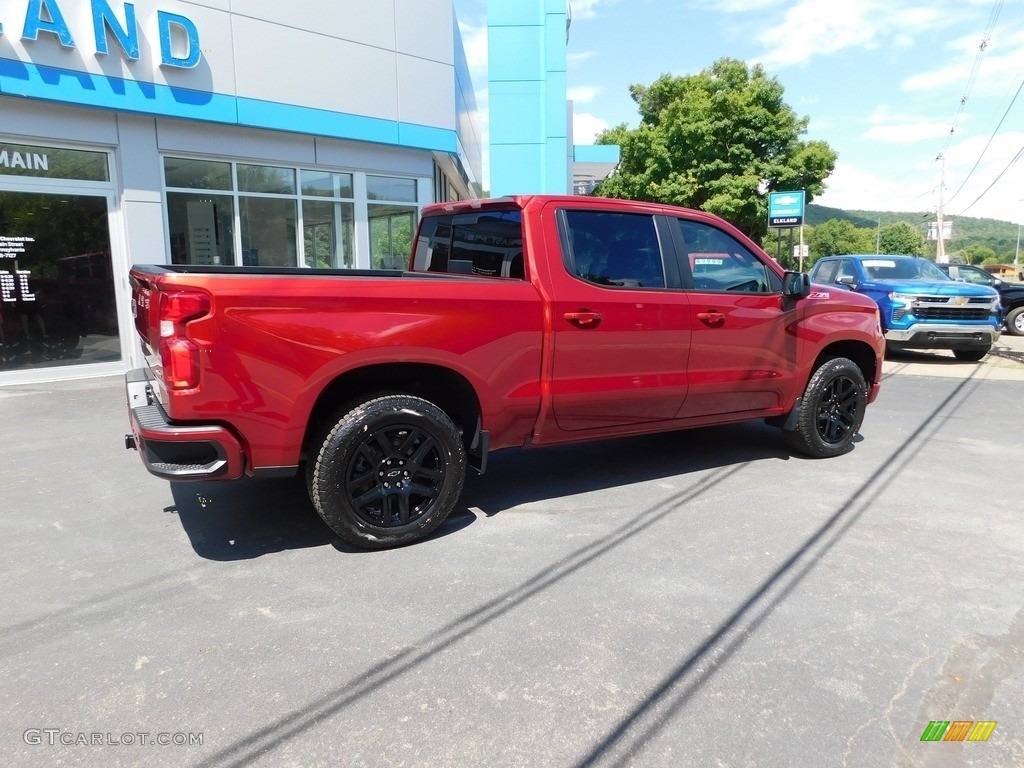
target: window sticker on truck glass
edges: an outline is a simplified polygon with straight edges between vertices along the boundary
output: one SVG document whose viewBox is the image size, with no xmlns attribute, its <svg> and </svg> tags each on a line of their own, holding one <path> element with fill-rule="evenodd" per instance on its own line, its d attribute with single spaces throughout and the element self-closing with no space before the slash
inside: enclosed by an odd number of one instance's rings
<svg viewBox="0 0 1024 768">
<path fill-rule="evenodd" d="M 862 264 L 865 268 L 882 267 L 895 268 L 896 264 L 894 260 L 863 260 Z"/>
</svg>

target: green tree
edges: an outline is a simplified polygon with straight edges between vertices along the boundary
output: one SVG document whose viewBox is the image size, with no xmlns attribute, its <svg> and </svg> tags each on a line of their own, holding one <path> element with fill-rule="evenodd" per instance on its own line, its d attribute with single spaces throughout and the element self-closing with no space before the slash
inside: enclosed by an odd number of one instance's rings
<svg viewBox="0 0 1024 768">
<path fill-rule="evenodd" d="M 767 232 L 767 191 L 806 190 L 808 201 L 823 191 L 823 182 L 834 169 L 837 154 L 824 142 L 799 140 L 807 130 L 808 117 L 799 117 L 783 100 L 783 88 L 777 79 L 768 77 L 760 65 L 749 66 L 735 59 L 723 58 L 696 75 L 677 77 L 665 74 L 649 86 L 632 85 L 629 92 L 638 106 L 641 122 L 635 130 L 619 124 L 597 137 L 597 144 L 617 144 L 621 147 L 619 170 L 595 189 L 596 195 L 664 202 L 707 210 L 728 220 L 757 241 Z"/>
<path fill-rule="evenodd" d="M 901 221 L 881 227 L 879 237 L 879 249 L 881 253 L 890 254 L 922 255 L 925 250 L 925 240 L 923 235 L 912 225 L 906 222 Z"/>
<path fill-rule="evenodd" d="M 831 219 L 811 229 L 808 239 L 813 260 L 826 256 L 859 253 L 874 253 L 876 249 L 876 240 L 874 231 L 857 227 L 850 221 L 839 219 Z"/>
<path fill-rule="evenodd" d="M 965 247 L 957 252 L 957 256 L 966 264 L 980 265 L 986 263 L 996 263 L 999 261 L 996 251 L 989 247 L 984 245 L 973 244 Z"/>
</svg>

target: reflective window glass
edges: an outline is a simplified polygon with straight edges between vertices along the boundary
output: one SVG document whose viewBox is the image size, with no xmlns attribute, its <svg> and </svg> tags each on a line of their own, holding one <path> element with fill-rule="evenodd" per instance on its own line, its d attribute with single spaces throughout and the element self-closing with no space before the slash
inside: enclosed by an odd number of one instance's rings
<svg viewBox="0 0 1024 768">
<path fill-rule="evenodd" d="M 242 266 L 296 267 L 297 261 L 296 224 L 297 220 L 296 201 L 292 199 L 273 198 L 239 197 L 239 208 Z"/>
<path fill-rule="evenodd" d="M 367 197 L 371 200 L 383 200 L 395 202 L 417 202 L 417 184 L 415 179 L 367 175 Z"/>
<path fill-rule="evenodd" d="M 170 157 L 164 157 L 164 163 L 165 183 L 167 187 L 189 189 L 232 190 L 231 164 L 226 162 Z"/>
<path fill-rule="evenodd" d="M 622 288 L 665 288 L 664 269 L 653 217 L 646 214 L 627 214 L 601 211 L 567 210 L 565 216 L 571 248 L 571 271 L 577 276 L 600 285 Z"/>
<path fill-rule="evenodd" d="M 412 240 L 415 230 L 417 210 L 413 207 L 370 204 L 368 208 L 370 231 L 371 267 L 377 269 L 407 269 L 410 260 L 412 249 Z"/>
<path fill-rule="evenodd" d="M 270 166 L 237 164 L 238 191 L 277 194 L 296 194 L 295 169 Z"/>
<path fill-rule="evenodd" d="M 416 251 L 416 270 L 470 274 L 523 279 L 525 275 L 520 210 L 508 211 L 493 211 L 429 217 L 424 223 Z"/>
<path fill-rule="evenodd" d="M 233 196 L 202 193 L 167 192 L 167 203 L 171 258 L 172 264 L 215 265 L 231 265 L 235 263 L 233 239 L 234 217 Z"/>
<path fill-rule="evenodd" d="M 352 174 L 344 173 L 336 173 L 325 171 L 301 170 L 301 191 L 304 196 L 334 197 L 349 198 L 354 197 L 353 190 Z"/>
<path fill-rule="evenodd" d="M 0 372 L 7 371 L 117 361 L 121 359 L 106 198 L 86 195 L 0 192 Z"/>
<path fill-rule="evenodd" d="M 302 201 L 304 262 L 306 266 L 316 268 L 334 268 L 355 267 L 355 260 L 353 246 L 354 216 L 354 204 L 350 203 L 306 199 Z"/>
<path fill-rule="evenodd" d="M 0 142 L 0 175 L 6 175 L 93 181 L 109 181 L 108 157 L 106 153 Z"/>
<path fill-rule="evenodd" d="M 684 244 L 686 261 L 680 265 L 682 273 L 691 272 L 695 289 L 705 291 L 755 292 L 769 292 L 780 289 L 781 285 L 778 277 L 767 269 L 761 261 L 731 235 L 705 223 L 683 219 L 676 219 L 680 235 Z"/>
</svg>

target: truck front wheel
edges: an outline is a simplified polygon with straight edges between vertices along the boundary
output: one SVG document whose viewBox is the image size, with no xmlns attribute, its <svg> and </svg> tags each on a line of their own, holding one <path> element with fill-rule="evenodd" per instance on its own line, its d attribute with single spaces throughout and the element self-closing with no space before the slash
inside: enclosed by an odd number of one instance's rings
<svg viewBox="0 0 1024 768">
<path fill-rule="evenodd" d="M 466 475 L 466 453 L 459 432 L 447 414 L 427 400 L 407 395 L 386 395 L 362 403 L 330 424 L 314 447 L 315 455 L 307 464 L 307 478 L 311 501 L 328 526 L 346 542 L 364 548 L 381 549 L 403 545 L 426 537 L 444 522 L 459 498 Z"/>
<path fill-rule="evenodd" d="M 794 429 L 786 431 L 787 441 L 792 449 L 814 458 L 836 457 L 846 451 L 855 437 L 861 425 L 867 403 L 867 389 L 864 377 L 859 367 L 848 358 L 834 358 L 821 364 L 811 377 L 802 398 L 802 406 Z"/>
<path fill-rule="evenodd" d="M 1005 326 L 1010 334 L 1016 336 L 1024 336 L 1024 306 L 1012 309 L 1007 315 L 1005 321 Z"/>
</svg>

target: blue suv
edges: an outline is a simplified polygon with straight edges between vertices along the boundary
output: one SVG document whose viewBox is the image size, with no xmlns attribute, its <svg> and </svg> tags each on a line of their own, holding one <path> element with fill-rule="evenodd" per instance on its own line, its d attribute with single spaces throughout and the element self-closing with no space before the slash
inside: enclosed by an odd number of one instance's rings
<svg viewBox="0 0 1024 768">
<path fill-rule="evenodd" d="M 999 296 L 993 288 L 952 280 L 932 262 L 920 257 L 896 255 L 843 255 L 821 258 L 811 272 L 811 282 L 864 294 L 878 303 L 882 328 L 889 350 L 912 349 L 950 349 L 958 360 L 980 361 L 998 338 L 1003 319 Z"/>
</svg>

